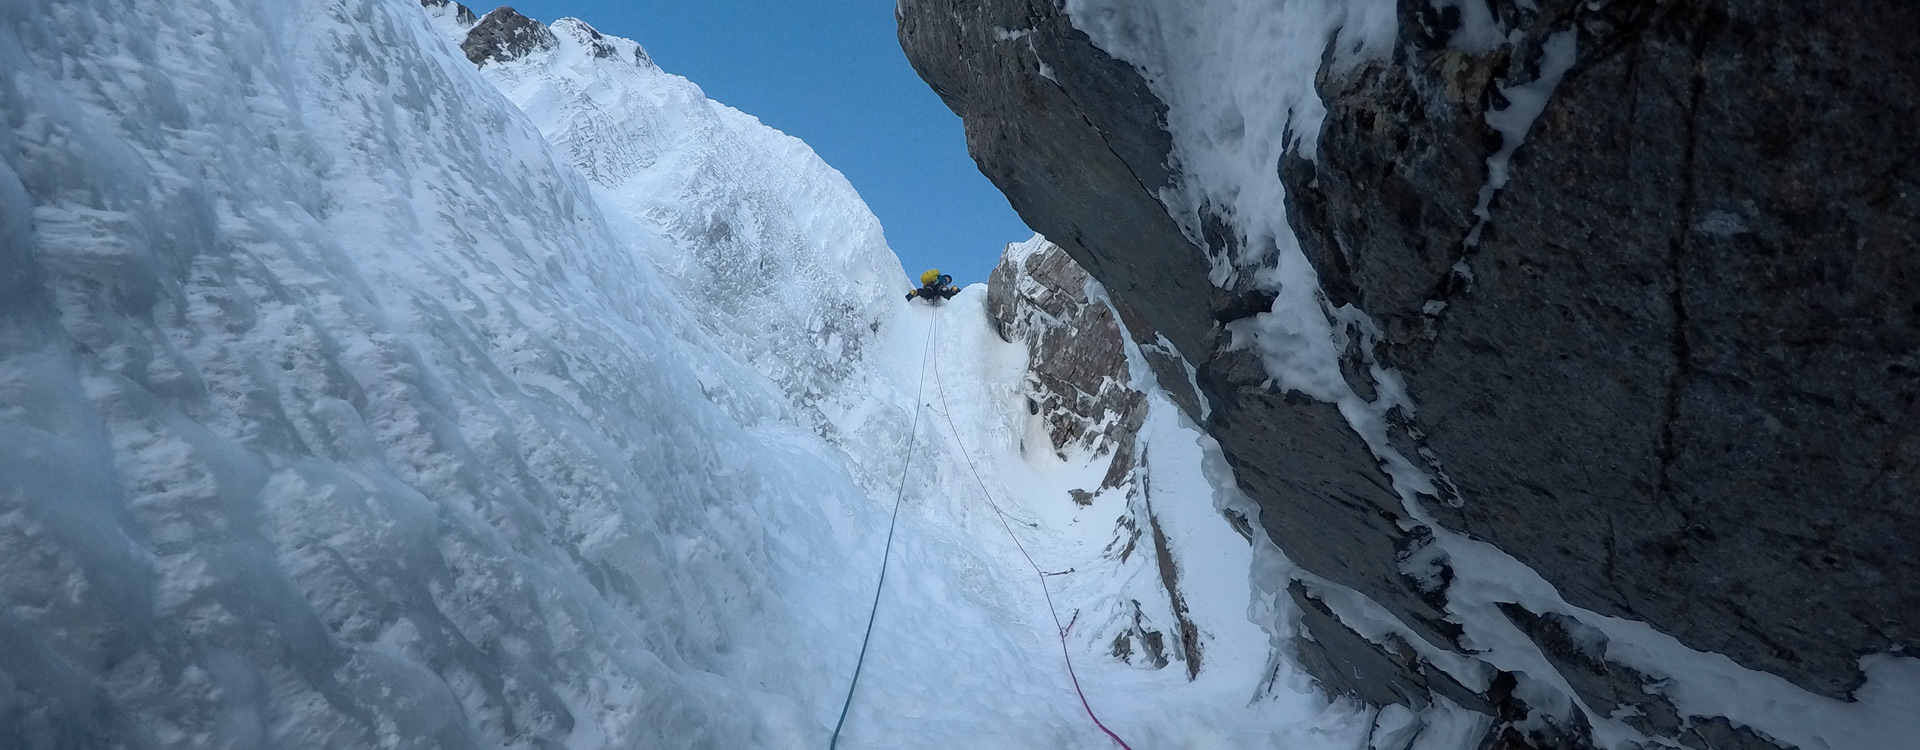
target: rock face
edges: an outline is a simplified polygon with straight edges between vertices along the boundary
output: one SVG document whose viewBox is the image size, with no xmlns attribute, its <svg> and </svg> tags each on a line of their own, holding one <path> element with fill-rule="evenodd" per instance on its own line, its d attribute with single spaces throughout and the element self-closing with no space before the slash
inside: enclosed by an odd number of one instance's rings
<svg viewBox="0 0 1920 750">
<path fill-rule="evenodd" d="M 990 276 L 986 305 L 1003 339 L 1025 341 L 1030 355 L 1027 410 L 1045 421 L 1051 450 L 1065 460 L 1068 449 L 1113 455 L 1101 488 L 1120 488 L 1136 465 L 1135 442 L 1146 414 L 1145 395 L 1127 386 L 1128 370 L 1119 323 L 1106 305 L 1087 298 L 1088 275 L 1063 250 L 1039 237 L 1024 243 L 1010 244 Z"/>
<path fill-rule="evenodd" d="M 1447 525 L 1494 543 L 1549 577 L 1574 604 L 1606 614 L 1643 620 L 1690 643 L 1838 697 L 1859 686 L 1856 658 L 1909 641 L 1920 611 L 1914 556 L 1902 551 L 1920 531 L 1920 422 L 1920 367 L 1920 165 L 1910 141 L 1920 130 L 1920 48 L 1894 29 L 1920 28 L 1920 9 L 1907 2 L 1822 3 L 1543 3 L 1538 15 L 1494 3 L 1526 41 L 1477 57 L 1448 48 L 1448 24 L 1403 10 L 1400 58 L 1320 80 L 1330 110 L 1317 165 L 1288 161 L 1292 223 L 1335 300 L 1364 308 L 1388 331 L 1377 354 L 1408 377 L 1428 445 L 1467 499 L 1458 509 L 1436 504 Z M 1572 30 L 1582 51 L 1520 149 L 1475 246 L 1471 242 L 1495 83 L 1533 79 L 1548 35 Z"/>
<path fill-rule="evenodd" d="M 470 31 L 461 48 L 471 62 L 482 67 L 490 62 L 506 62 L 517 59 L 536 51 L 553 48 L 558 42 L 546 25 L 520 14 L 511 7 L 502 6 L 486 14 Z"/>
<path fill-rule="evenodd" d="M 1206 257 L 1184 237 L 1151 192 L 1169 183 L 1165 160 L 1172 143 L 1162 128 L 1164 110 L 1132 68 L 1100 52 L 1050 0 L 1014 0 L 978 3 L 904 2 L 898 10 L 900 40 L 926 81 L 964 119 L 969 148 L 983 171 L 1004 191 L 1023 218 L 1102 282 L 1118 302 L 1139 307 L 1182 351 L 1200 350 L 1214 336 L 1206 312 L 1215 290 L 1206 278 Z M 1047 60 L 1074 60 L 1073 67 L 1055 66 L 1045 78 L 1030 47 L 1044 47 Z M 1001 36 L 1020 33 L 1023 44 L 1003 43 Z M 1061 185 L 1089 186 L 1087 190 L 1060 190 Z"/>
<path fill-rule="evenodd" d="M 1278 166 L 1289 188 L 1288 217 L 1334 305 L 1353 303 L 1383 329 L 1372 355 L 1404 376 L 1419 418 L 1395 415 L 1392 443 L 1450 490 L 1426 505 L 1447 528 L 1490 542 L 1534 568 L 1580 608 L 1646 622 L 1697 650 L 1718 652 L 1822 694 L 1843 697 L 1862 684 L 1857 659 L 1911 642 L 1920 614 L 1920 560 L 1904 550 L 1920 533 L 1920 420 L 1920 84 L 1919 5 L 1888 0 L 1835 3 L 1489 1 L 1507 43 L 1474 51 L 1454 39 L 1464 24 L 1456 4 L 1402 0 L 1393 57 L 1319 76 L 1328 111 L 1315 163 L 1290 158 Z M 1208 284 L 1208 250 L 1232 244 L 1235 228 L 1223 222 L 1198 239 L 1181 235 L 1154 196 L 1169 183 L 1164 110 L 1137 72 L 1094 46 L 1051 0 L 902 0 L 900 41 L 921 74 L 964 120 L 972 155 L 1026 219 L 1106 284 L 1138 342 L 1161 336 L 1191 363 L 1202 395 L 1187 406 L 1218 440 L 1273 540 L 1303 569 L 1372 597 L 1437 647 L 1457 649 L 1444 595 L 1404 575 L 1399 564 L 1424 544 L 1367 448 L 1331 405 L 1274 392 L 1252 354 L 1224 349 L 1217 324 L 1264 311 L 1259 292 Z M 1504 136 L 1487 122 L 1510 104 L 1505 92 L 1543 77 L 1556 38 L 1578 52 L 1510 162 L 1511 179 L 1480 203 Z M 1337 618 L 1306 617 L 1308 662 L 1332 686 L 1335 671 L 1369 675 L 1347 691 L 1376 699 L 1427 679 L 1346 648 Z M 1646 702 L 1641 680 L 1612 664 L 1556 658 L 1575 690 L 1600 709 Z M 1766 746 L 1751 734 L 1696 721 L 1694 739 L 1711 747 Z M 1557 622 L 1517 607 L 1507 614 L 1550 654 Z M 1679 725 L 1644 707 L 1649 731 L 1675 738 Z M 1374 387 L 1355 367 L 1356 392 Z"/>
</svg>

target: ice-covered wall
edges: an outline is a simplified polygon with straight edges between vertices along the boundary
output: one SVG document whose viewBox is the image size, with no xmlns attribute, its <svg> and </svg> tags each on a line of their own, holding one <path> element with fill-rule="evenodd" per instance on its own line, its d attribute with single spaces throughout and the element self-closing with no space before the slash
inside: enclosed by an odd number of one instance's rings
<svg viewBox="0 0 1920 750">
<path fill-rule="evenodd" d="M 876 327 L 891 310 L 905 274 L 886 243 L 879 223 L 848 181 L 802 142 L 707 97 L 696 84 L 659 69 L 635 42 L 602 34 L 581 20 L 566 18 L 551 25 L 552 47 L 492 59 L 480 68 L 584 177 L 614 212 L 663 240 L 641 246 L 681 302 L 694 310 L 709 338 L 735 361 L 748 363 L 784 392 L 814 428 L 837 443 L 864 441 L 850 453 L 860 457 L 890 455 L 870 441 L 880 436 L 862 428 L 863 413 L 850 413 L 844 405 L 858 403 L 873 366 Z M 537 23 L 502 9 L 487 16 L 486 24 Z"/>
<path fill-rule="evenodd" d="M 833 684 L 841 686 L 876 550 L 863 543 L 883 520 L 838 451 L 769 417 L 797 407 L 759 372 L 740 366 L 648 259 L 673 252 L 667 240 L 602 211 L 586 180 L 433 29 L 412 0 L 112 2 L 24 1 L 0 5 L 0 235 L 0 603 L 0 744 L 9 747 L 513 746 L 780 747 L 818 736 Z M 860 429 L 903 448 L 907 413 L 873 383 Z M 807 575 L 827 564 L 845 576 Z"/>
</svg>

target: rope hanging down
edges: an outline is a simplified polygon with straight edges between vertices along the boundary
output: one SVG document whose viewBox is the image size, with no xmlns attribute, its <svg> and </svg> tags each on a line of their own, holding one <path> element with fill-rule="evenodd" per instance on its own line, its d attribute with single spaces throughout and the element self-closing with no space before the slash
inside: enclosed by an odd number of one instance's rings
<svg viewBox="0 0 1920 750">
<path fill-rule="evenodd" d="M 853 676 L 830 741 L 830 750 L 837 750 L 837 743 L 849 711 L 864 663 L 877 615 L 877 610 L 884 584 L 899 510 L 910 471 L 911 462 L 921 407 L 921 398 L 924 391 L 924 378 L 938 319 L 937 306 L 931 315 L 925 344 L 923 348 L 922 367 L 914 401 L 914 413 L 907 443 L 907 451 L 901 474 L 902 478 L 893 508 L 883 555 L 882 564 L 874 599 Z"/>
<path fill-rule="evenodd" d="M 993 500 L 951 417 L 938 361 L 933 366 L 942 407 L 941 413 L 946 420 L 976 482 L 1007 533 L 1036 574 L 1055 625 L 1067 671 L 1075 691 L 1087 714 L 1096 726 L 1124 750 L 1131 750 L 1130 746 L 1100 720 L 1093 710 L 1077 679 L 1066 638 L 1067 626 L 1061 624 L 1046 581 L 1048 574 L 1038 566 L 1012 529 L 1008 515 Z"/>
</svg>

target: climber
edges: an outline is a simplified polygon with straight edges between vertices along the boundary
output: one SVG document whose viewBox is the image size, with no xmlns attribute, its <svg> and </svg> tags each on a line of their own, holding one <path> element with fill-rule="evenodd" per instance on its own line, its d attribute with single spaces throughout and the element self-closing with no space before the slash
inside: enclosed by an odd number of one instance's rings
<svg viewBox="0 0 1920 750">
<path fill-rule="evenodd" d="M 906 297 L 909 301 L 917 297 L 933 302 L 940 300 L 950 299 L 960 291 L 957 287 L 951 286 L 952 276 L 941 274 L 938 269 L 929 269 L 921 275 L 922 287 L 908 292 Z"/>
</svg>

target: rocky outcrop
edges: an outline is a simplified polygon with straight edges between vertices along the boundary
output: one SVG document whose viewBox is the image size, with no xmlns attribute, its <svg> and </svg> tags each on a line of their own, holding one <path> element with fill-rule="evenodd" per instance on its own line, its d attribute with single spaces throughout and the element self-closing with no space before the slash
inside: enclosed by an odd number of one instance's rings
<svg viewBox="0 0 1920 750">
<path fill-rule="evenodd" d="M 1697 650 L 1714 651 L 1836 698 L 1862 684 L 1857 659 L 1909 643 L 1920 616 L 1920 560 L 1901 550 L 1920 534 L 1920 420 L 1920 103 L 1920 50 L 1903 31 L 1920 27 L 1920 6 L 1889 0 L 1834 3 L 1490 1 L 1504 44 L 1465 46 L 1459 4 L 1403 0 L 1392 57 L 1321 72 L 1319 90 L 1329 109 L 1315 161 L 1283 160 L 1288 216 L 1333 305 L 1354 304 L 1382 329 L 1370 356 L 1404 376 L 1419 417 L 1394 414 L 1392 443 L 1448 489 L 1425 504 L 1445 527 L 1493 543 L 1535 569 L 1580 608 L 1646 622 Z M 1304 569 L 1375 599 L 1436 647 L 1456 649 L 1444 590 L 1400 570 L 1425 542 L 1369 450 L 1331 405 L 1274 391 L 1253 355 L 1221 347 L 1218 324 L 1265 310 L 1258 291 L 1207 284 L 1208 249 L 1231 246 L 1236 228 L 1217 221 L 1203 237 L 1183 236 L 1154 197 L 1169 184 L 1164 110 L 1137 72 L 1095 47 L 1051 0 L 906 0 L 900 4 L 901 43 L 922 75 L 965 121 L 971 153 L 1031 226 L 1055 241 L 1106 285 L 1137 341 L 1163 340 L 1190 362 L 1202 394 L 1187 405 L 1220 444 L 1271 537 Z M 1433 688 L 1388 648 L 1341 636 L 1301 608 L 1330 635 L 1299 644 L 1329 686 L 1365 672 L 1347 691 L 1372 698 Z M 1629 671 L 1562 651 L 1556 664 L 1595 709 L 1635 708 L 1655 734 L 1682 736 Z M 1490 125 L 1516 88 L 1544 78 L 1556 42 L 1578 51 L 1522 144 Z M 1766 746 L 1744 730 L 1697 720 L 1686 743 L 1718 748 Z M 1508 616 L 1552 654 L 1557 620 L 1517 608 Z M 1490 184 L 1488 159 L 1510 157 L 1511 180 Z M 1364 367 L 1348 368 L 1356 392 L 1372 393 Z M 1484 702 L 1504 718 L 1510 705 L 1490 688 Z M 1547 736 L 1497 742 L 1556 744 Z"/>
<path fill-rule="evenodd" d="M 1064 460 L 1071 449 L 1093 455 L 1112 454 L 1101 488 L 1120 488 L 1136 466 L 1136 440 L 1146 413 L 1145 395 L 1128 386 L 1128 365 L 1119 323 L 1105 303 L 1087 297 L 1088 275 L 1065 252 L 1038 236 L 1028 242 L 1010 244 L 990 275 L 986 305 L 1003 340 L 1025 342 L 1029 355 L 1026 409 L 1044 422 L 1052 451 Z"/>
<path fill-rule="evenodd" d="M 1434 696 L 1441 696 L 1476 711 L 1492 714 L 1494 709 L 1487 699 L 1464 686 L 1444 672 L 1426 665 L 1408 643 L 1397 641 L 1384 648 L 1344 625 L 1328 606 L 1296 582 L 1288 587 L 1289 596 L 1302 613 L 1301 626 L 1318 646 L 1302 651 L 1302 667 L 1317 676 L 1329 691 L 1358 697 L 1374 705 L 1404 704 L 1419 709 L 1429 705 Z"/>
<path fill-rule="evenodd" d="M 1114 659 L 1139 667 L 1161 670 L 1177 661 L 1192 680 L 1203 669 L 1205 637 L 1193 619 L 1183 591 L 1180 561 L 1155 511 L 1147 439 L 1140 435 L 1149 410 L 1147 395 L 1135 389 L 1123 329 L 1107 300 L 1084 270 L 1062 249 L 1039 235 L 1025 242 L 1008 244 L 989 278 L 985 307 L 1002 339 L 1024 344 L 1029 357 L 1024 389 L 1027 412 L 1046 436 L 1046 450 L 1062 461 L 1076 453 L 1083 457 L 1111 456 L 1099 485 L 1069 490 L 1071 501 L 1091 507 L 1099 495 L 1113 489 L 1126 497 L 1125 510 L 1116 521 L 1114 538 L 1104 553 L 1124 565 L 1137 553 L 1156 572 L 1159 591 L 1141 596 L 1166 597 L 1147 606 L 1135 599 L 1123 625 L 1111 633 L 1108 652 Z M 1023 440 L 1022 451 L 1035 448 Z"/>
<path fill-rule="evenodd" d="M 479 66 L 516 60 L 534 52 L 554 48 L 559 42 L 546 26 L 519 13 L 510 7 L 502 6 L 486 14 L 470 31 L 461 48 L 470 61 Z"/>
</svg>

